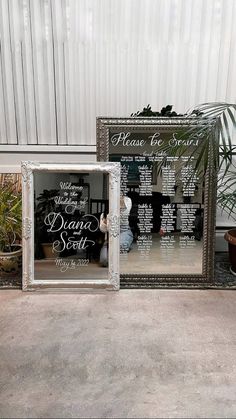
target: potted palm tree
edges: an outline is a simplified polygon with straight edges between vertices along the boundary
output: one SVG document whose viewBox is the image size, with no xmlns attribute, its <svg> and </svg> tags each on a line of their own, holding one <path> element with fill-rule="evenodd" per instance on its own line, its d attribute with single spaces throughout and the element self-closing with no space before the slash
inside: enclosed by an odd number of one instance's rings
<svg viewBox="0 0 236 419">
<path fill-rule="evenodd" d="M 21 242 L 22 220 L 22 201 L 21 194 L 16 192 L 15 189 L 14 184 L 6 184 L 1 187 L 0 192 L 0 276 L 3 277 L 15 275 L 20 273 L 22 262 L 22 247 L 20 243 Z"/>
<path fill-rule="evenodd" d="M 188 112 L 189 115 L 197 115 L 206 118 L 214 118 L 217 122 L 220 135 L 220 141 L 218 159 L 215 160 L 216 168 L 218 171 L 218 191 L 217 202 L 220 207 L 230 216 L 232 220 L 236 221 L 236 166 L 234 160 L 234 156 L 236 156 L 236 147 L 233 143 L 232 138 L 233 131 L 236 127 L 236 115 L 235 117 L 236 108 L 236 104 L 218 102 L 216 103 L 206 103 L 198 106 Z M 230 264 L 231 264 L 230 270 L 232 274 L 236 275 L 236 227 L 226 232 L 224 238 L 228 243 Z M 204 161 L 207 165 L 208 154 L 205 151 Z"/>
<path fill-rule="evenodd" d="M 226 174 L 219 176 L 219 185 L 218 202 L 222 209 L 227 212 L 230 217 L 236 222 L 236 167 L 233 161 L 232 161 L 231 165 Z M 230 270 L 233 275 L 236 275 L 236 227 L 227 231 L 224 236 L 225 240 L 228 242 L 229 256 L 230 263 L 231 265 Z"/>
<path fill-rule="evenodd" d="M 236 165 L 234 161 L 234 155 L 236 159 L 236 145 L 233 145 L 232 137 L 233 131 L 236 127 L 236 104 L 222 102 L 204 103 L 190 109 L 186 114 L 182 115 L 172 112 L 172 106 L 168 105 L 159 112 L 153 112 L 149 105 L 140 112 L 130 116 L 164 116 L 173 117 L 180 116 L 189 117 L 206 118 L 210 120 L 214 119 L 218 127 L 220 138 L 219 150 L 214 155 L 214 164 L 218 174 L 218 190 L 217 203 L 232 219 L 236 221 Z M 228 243 L 229 249 L 229 257 L 231 265 L 230 271 L 236 276 L 236 227 L 231 229 L 225 234 L 225 238 Z M 201 150 L 199 158 L 196 163 L 196 168 L 203 177 L 208 165 L 208 144 Z M 178 146 L 175 148 L 169 149 L 164 146 L 163 150 L 175 154 L 176 152 L 180 155 L 186 151 L 185 147 Z M 182 133 L 183 137 L 187 136 L 190 138 L 195 135 L 195 130 L 191 128 L 186 130 Z M 211 137 L 208 133 L 207 128 L 198 127 L 198 134 L 202 128 L 202 134 L 207 137 L 208 141 L 211 141 Z"/>
</svg>

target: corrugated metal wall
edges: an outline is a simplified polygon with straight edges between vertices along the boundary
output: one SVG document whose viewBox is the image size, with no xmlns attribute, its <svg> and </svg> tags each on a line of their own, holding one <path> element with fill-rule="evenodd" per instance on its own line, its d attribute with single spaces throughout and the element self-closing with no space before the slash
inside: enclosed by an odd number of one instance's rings
<svg viewBox="0 0 236 419">
<path fill-rule="evenodd" d="M 173 104 L 176 111 L 183 112 L 195 104 L 207 101 L 236 101 L 236 24 L 236 0 L 0 0 L 0 144 L 95 145 L 95 119 L 97 115 L 126 116 L 149 103 L 156 110 L 167 104 Z"/>
</svg>

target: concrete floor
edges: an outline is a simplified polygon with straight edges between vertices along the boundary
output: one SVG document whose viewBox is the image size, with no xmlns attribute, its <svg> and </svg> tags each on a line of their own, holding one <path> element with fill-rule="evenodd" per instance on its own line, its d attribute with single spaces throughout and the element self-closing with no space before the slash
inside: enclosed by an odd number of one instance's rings
<svg viewBox="0 0 236 419">
<path fill-rule="evenodd" d="M 123 290 L 119 292 L 88 294 L 24 294 L 20 291 L 0 291 L 0 418 L 86 418 L 90 417 L 101 418 L 236 418 L 236 292 L 213 290 L 206 291 L 162 290 Z"/>
</svg>

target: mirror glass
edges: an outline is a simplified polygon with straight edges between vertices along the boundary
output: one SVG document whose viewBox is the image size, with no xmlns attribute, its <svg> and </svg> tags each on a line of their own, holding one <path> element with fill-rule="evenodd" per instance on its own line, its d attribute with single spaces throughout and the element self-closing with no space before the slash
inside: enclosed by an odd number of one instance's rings
<svg viewBox="0 0 236 419">
<path fill-rule="evenodd" d="M 39 280 L 67 280 L 76 279 L 80 280 L 108 279 L 108 263 L 104 249 L 108 247 L 106 234 L 100 228 L 101 213 L 105 216 L 109 212 L 108 187 L 108 174 L 100 172 L 83 173 L 51 172 L 34 172 L 34 279 Z M 101 249 L 103 249 L 103 255 L 106 260 L 101 265 Z"/>
<path fill-rule="evenodd" d="M 121 274 L 156 275 L 201 275 L 203 271 L 203 235 L 204 213 L 204 178 L 202 174 L 200 165 L 196 166 L 201 151 L 204 144 L 204 138 L 199 134 L 191 135 L 191 141 L 184 135 L 183 130 L 179 131 L 175 127 L 171 130 L 152 128 L 134 127 L 109 127 L 109 161 L 121 161 L 121 203 L 120 270 Z"/>
</svg>

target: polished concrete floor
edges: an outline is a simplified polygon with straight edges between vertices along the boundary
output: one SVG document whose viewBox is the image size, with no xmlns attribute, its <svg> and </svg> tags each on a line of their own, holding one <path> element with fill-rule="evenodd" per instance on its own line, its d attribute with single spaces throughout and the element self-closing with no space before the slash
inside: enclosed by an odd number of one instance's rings
<svg viewBox="0 0 236 419">
<path fill-rule="evenodd" d="M 215 290 L 123 290 L 119 292 L 71 294 L 62 293 L 46 294 L 27 294 L 20 291 L 0 291 L 0 418 L 169 418 L 236 418 L 236 292 Z"/>
</svg>

